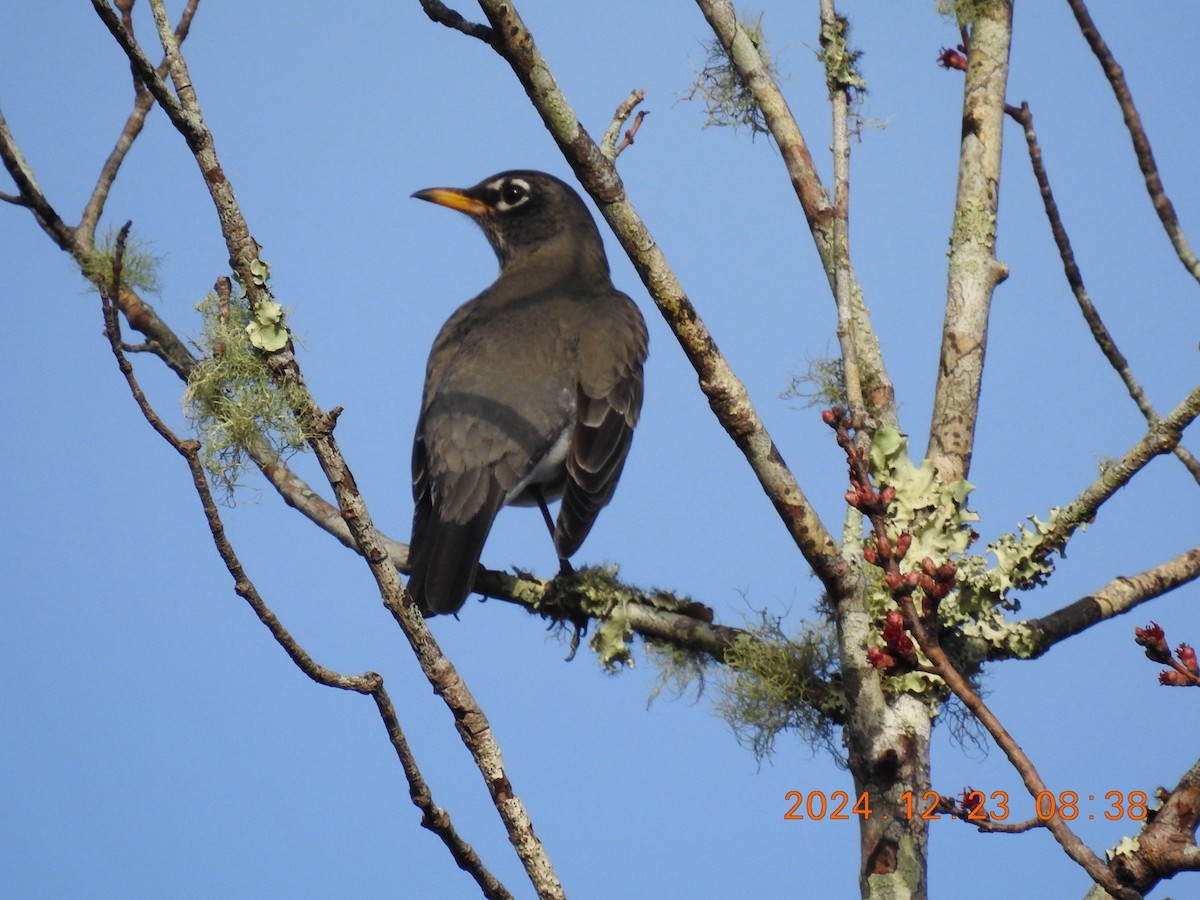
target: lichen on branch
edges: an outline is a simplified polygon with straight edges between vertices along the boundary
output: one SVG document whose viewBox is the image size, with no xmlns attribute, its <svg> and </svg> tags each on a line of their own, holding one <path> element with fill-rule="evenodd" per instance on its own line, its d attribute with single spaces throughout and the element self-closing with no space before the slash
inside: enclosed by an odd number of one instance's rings
<svg viewBox="0 0 1200 900">
<path fill-rule="evenodd" d="M 243 471 L 252 461 L 246 448 L 265 440 L 282 458 L 305 448 L 308 435 L 293 411 L 301 406 L 303 388 L 277 381 L 265 364 L 262 353 L 254 343 L 255 328 L 271 327 L 253 313 L 245 296 L 234 296 L 226 289 L 206 296 L 196 307 L 205 321 L 203 331 L 197 342 L 205 357 L 192 370 L 184 397 L 185 412 L 201 439 L 203 464 L 214 484 L 229 502 Z"/>
</svg>

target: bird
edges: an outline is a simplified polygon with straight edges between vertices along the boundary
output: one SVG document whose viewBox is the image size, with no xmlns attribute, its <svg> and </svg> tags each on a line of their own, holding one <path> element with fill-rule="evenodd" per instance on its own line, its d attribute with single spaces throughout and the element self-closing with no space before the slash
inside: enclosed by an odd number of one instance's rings
<svg viewBox="0 0 1200 900">
<path fill-rule="evenodd" d="M 614 494 L 642 408 L 649 332 L 637 304 L 613 285 L 600 233 L 581 197 L 567 183 L 542 171 L 514 170 L 498 173 L 469 188 L 431 188 L 414 192 L 413 197 L 463 212 L 481 227 L 501 267 L 494 284 L 456 309 L 436 335 L 428 360 L 412 455 L 413 513 L 408 590 L 425 617 L 458 613 L 472 590 L 482 550 L 499 510 L 507 504 L 540 506 L 563 572 L 572 571 L 569 562 Z M 547 503 L 561 498 L 557 519 L 552 521 Z"/>
</svg>

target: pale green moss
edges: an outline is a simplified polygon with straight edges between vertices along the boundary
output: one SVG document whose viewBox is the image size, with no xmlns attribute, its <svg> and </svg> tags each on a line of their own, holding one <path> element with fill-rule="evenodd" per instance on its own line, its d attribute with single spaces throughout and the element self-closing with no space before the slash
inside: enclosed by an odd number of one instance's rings
<svg viewBox="0 0 1200 900">
<path fill-rule="evenodd" d="M 215 487 L 229 500 L 249 460 L 245 449 L 256 442 L 265 442 L 283 457 L 305 447 L 307 435 L 292 411 L 305 401 L 300 388 L 282 388 L 272 379 L 259 350 L 253 344 L 249 328 L 255 321 L 244 298 L 231 298 L 224 306 L 216 295 L 209 295 L 196 306 L 204 321 L 204 330 L 197 343 L 206 356 L 193 369 L 184 398 L 185 412 L 198 432 L 202 446 L 201 459 Z"/>
<path fill-rule="evenodd" d="M 703 68 L 696 72 L 692 86 L 684 96 L 686 100 L 700 99 L 704 102 L 706 114 L 705 129 L 711 126 L 740 128 L 749 127 L 752 136 L 769 133 L 763 114 L 744 78 L 731 61 L 723 45 L 716 38 L 704 44 L 706 57 Z M 767 49 L 761 16 L 739 19 L 738 30 L 749 39 L 767 71 L 774 77 L 778 75 Z"/>
<path fill-rule="evenodd" d="M 160 289 L 158 278 L 158 269 L 161 258 L 146 251 L 145 244 L 131 234 L 126 239 L 122 262 L 121 279 L 125 287 L 156 294 Z M 109 230 L 100 240 L 95 250 L 80 261 L 81 272 L 90 284 L 108 284 L 112 277 L 112 269 L 117 237 L 119 229 Z"/>
<path fill-rule="evenodd" d="M 731 726 L 737 740 L 752 751 L 759 761 L 772 755 L 776 739 L 782 731 L 793 731 L 813 746 L 828 749 L 836 759 L 840 753 L 833 743 L 833 721 L 844 716 L 846 703 L 844 694 L 836 687 L 836 650 L 831 626 L 810 623 L 799 637 L 789 639 L 782 631 L 780 620 L 763 612 L 759 625 L 749 630 L 752 636 L 741 636 L 726 653 L 727 668 L 716 710 Z"/>
</svg>

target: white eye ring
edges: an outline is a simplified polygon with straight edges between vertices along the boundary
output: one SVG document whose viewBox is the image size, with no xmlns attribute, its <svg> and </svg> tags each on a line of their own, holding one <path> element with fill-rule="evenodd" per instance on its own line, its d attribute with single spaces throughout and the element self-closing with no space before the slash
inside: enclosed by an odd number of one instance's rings
<svg viewBox="0 0 1200 900">
<path fill-rule="evenodd" d="M 531 189 L 528 182 L 520 178 L 504 178 L 492 183 L 488 187 L 496 191 L 499 197 L 495 205 L 496 210 L 500 212 L 506 212 L 516 208 L 528 202 L 531 196 Z"/>
</svg>

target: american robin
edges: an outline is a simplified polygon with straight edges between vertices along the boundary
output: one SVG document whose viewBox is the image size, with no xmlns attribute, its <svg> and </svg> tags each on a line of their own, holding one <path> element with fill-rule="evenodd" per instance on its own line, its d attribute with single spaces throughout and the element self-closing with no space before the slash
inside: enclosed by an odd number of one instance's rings
<svg viewBox="0 0 1200 900">
<path fill-rule="evenodd" d="M 438 332 L 429 357 L 411 464 L 415 507 L 410 553 L 409 590 L 425 615 L 456 613 L 470 594 L 481 552 L 498 511 L 506 504 L 540 505 L 564 571 L 612 495 L 626 458 L 643 399 L 643 368 L 649 341 L 644 319 L 631 299 L 613 286 L 600 234 L 580 196 L 562 180 L 541 172 L 520 170 L 499 173 L 468 189 L 430 188 L 412 196 L 466 213 L 482 228 L 500 263 L 500 274 L 490 287 L 458 308 Z M 552 522 L 546 503 L 562 497 L 557 520 Z"/>
</svg>

